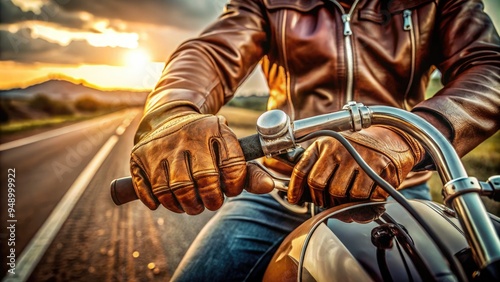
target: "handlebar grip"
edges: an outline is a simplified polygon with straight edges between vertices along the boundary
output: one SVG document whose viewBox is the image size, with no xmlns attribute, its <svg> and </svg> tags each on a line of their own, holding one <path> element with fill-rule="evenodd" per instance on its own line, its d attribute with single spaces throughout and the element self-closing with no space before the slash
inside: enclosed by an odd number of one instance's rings
<svg viewBox="0 0 500 282">
<path fill-rule="evenodd" d="M 131 201 L 137 200 L 138 196 L 136 195 L 132 180 L 131 176 L 125 177 L 113 180 L 110 185 L 110 190 L 112 199 L 115 205 L 121 205 Z"/>
<path fill-rule="evenodd" d="M 135 192 L 131 176 L 117 179 L 113 180 L 110 185 L 110 190 L 112 199 L 115 205 L 121 205 L 139 199 Z M 260 140 L 258 134 L 254 134 L 240 139 L 238 140 L 243 151 L 244 156 L 247 161 L 259 158 L 265 156 L 260 145 Z"/>
<path fill-rule="evenodd" d="M 259 136 L 258 134 L 254 134 L 243 138 L 241 138 L 238 140 L 242 149 L 244 156 L 245 160 L 248 161 L 256 159 L 264 156 L 265 155 L 262 149 Z"/>
</svg>

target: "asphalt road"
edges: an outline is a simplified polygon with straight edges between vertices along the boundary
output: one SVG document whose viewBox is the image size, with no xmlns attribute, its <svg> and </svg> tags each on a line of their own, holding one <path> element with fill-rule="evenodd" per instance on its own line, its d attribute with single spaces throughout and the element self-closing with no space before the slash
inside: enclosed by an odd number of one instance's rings
<svg viewBox="0 0 500 282">
<path fill-rule="evenodd" d="M 1 262 L 3 280 L 24 281 L 144 281 L 157 280 L 164 281 L 169 279 L 192 240 L 214 212 L 207 211 L 195 217 L 182 214 L 174 214 L 162 208 L 152 212 L 139 202 L 131 203 L 118 207 L 112 203 L 109 193 L 109 184 L 113 179 L 128 175 L 128 162 L 134 133 L 140 118 L 140 110 L 126 110 L 38 135 L 39 140 L 31 139 L 29 143 L 5 143 L 0 146 L 1 181 L 2 185 L 0 218 L 2 226 L 0 231 L 2 257 Z M 15 249 L 15 271 L 10 264 L 11 247 Z M 15 183 L 14 195 L 7 195 L 8 182 Z M 8 210 L 8 198 L 15 198 L 14 212 Z M 7 270 L 15 272 L 17 276 L 8 275 Z M 9 173 L 8 169 L 15 169 L 15 175 Z"/>
</svg>

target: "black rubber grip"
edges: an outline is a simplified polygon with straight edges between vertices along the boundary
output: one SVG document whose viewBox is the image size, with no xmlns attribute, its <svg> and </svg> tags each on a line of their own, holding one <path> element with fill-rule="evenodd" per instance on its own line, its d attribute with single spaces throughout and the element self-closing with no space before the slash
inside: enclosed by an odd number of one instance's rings
<svg viewBox="0 0 500 282">
<path fill-rule="evenodd" d="M 133 184 L 132 179 L 129 175 L 129 177 L 125 177 L 113 180 L 110 185 L 111 196 L 113 201 L 116 205 L 121 205 L 134 200 L 138 200 Z"/>
<path fill-rule="evenodd" d="M 240 139 L 238 140 L 243 151 L 244 156 L 246 161 L 248 161 L 256 159 L 264 156 L 264 152 L 263 152 L 258 134 L 254 134 Z"/>
<path fill-rule="evenodd" d="M 131 177 L 124 177 L 122 178 L 116 179 L 111 182 L 110 187 L 111 196 L 113 201 L 116 205 L 121 205 L 138 199 L 134 189 Z M 256 134 L 239 139 L 239 142 L 244 154 L 245 160 L 249 161 L 250 160 L 256 159 L 264 156 L 260 143 L 259 136 Z"/>
</svg>

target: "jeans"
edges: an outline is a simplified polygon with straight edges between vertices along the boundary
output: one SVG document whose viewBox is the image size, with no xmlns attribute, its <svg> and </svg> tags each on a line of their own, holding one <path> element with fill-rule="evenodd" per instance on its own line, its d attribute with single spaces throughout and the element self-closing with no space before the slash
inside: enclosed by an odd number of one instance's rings
<svg viewBox="0 0 500 282">
<path fill-rule="evenodd" d="M 310 214 L 300 214 L 292 212 L 280 204 L 270 195 L 256 195 L 244 191 L 241 195 L 229 199 L 210 221 L 204 227 L 190 247 L 174 274 L 172 281 L 260 281 L 273 255 L 285 237 L 307 219 L 311 217 Z M 401 190 L 405 197 L 410 198 L 429 199 L 429 189 L 427 184 Z"/>
</svg>

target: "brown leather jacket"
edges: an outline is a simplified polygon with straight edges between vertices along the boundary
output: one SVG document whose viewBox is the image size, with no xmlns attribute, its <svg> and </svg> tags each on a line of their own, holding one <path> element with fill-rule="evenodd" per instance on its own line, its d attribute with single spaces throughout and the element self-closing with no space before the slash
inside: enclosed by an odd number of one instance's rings
<svg viewBox="0 0 500 282">
<path fill-rule="evenodd" d="M 256 65 L 260 62 L 270 88 L 269 108 L 278 108 L 287 112 L 295 120 L 340 109 L 347 101 L 352 100 L 369 105 L 379 104 L 411 109 L 434 124 L 449 137 L 460 155 L 465 154 L 500 128 L 500 39 L 490 19 L 483 11 L 483 6 L 480 0 L 371 0 L 349 1 L 347 5 L 334 0 L 234 0 L 229 3 L 221 17 L 197 38 L 186 42 L 172 55 L 156 88 L 151 94 L 146 106 L 146 115 L 136 137 L 149 130 L 151 116 L 175 105 L 188 104 L 205 113 L 215 113 L 231 98 L 238 87 Z M 436 68 L 441 71 L 444 88 L 432 98 L 425 100 L 424 94 L 432 72 Z"/>
</svg>

